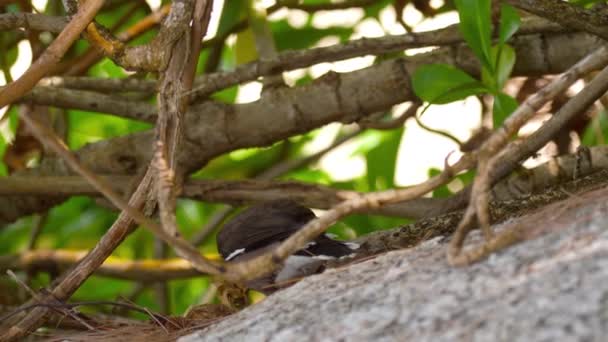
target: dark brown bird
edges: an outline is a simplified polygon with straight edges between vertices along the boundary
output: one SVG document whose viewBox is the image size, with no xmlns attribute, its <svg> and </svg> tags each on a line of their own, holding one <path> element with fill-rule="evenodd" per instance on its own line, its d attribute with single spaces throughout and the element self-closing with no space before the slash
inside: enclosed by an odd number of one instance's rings
<svg viewBox="0 0 608 342">
<path fill-rule="evenodd" d="M 217 236 L 217 244 L 219 252 L 226 261 L 233 261 L 246 260 L 261 254 L 275 247 L 317 216 L 310 210 L 290 200 L 277 200 L 252 206 L 238 214 L 224 226 Z M 299 278 L 322 271 L 327 260 L 335 259 L 353 255 L 358 247 L 356 244 L 337 241 L 323 233 L 304 248 L 288 258 L 282 267 L 271 274 L 262 278 L 256 279 L 247 284 L 251 288 L 267 294 L 273 292 L 283 283 L 287 282 L 291 279 Z"/>
</svg>

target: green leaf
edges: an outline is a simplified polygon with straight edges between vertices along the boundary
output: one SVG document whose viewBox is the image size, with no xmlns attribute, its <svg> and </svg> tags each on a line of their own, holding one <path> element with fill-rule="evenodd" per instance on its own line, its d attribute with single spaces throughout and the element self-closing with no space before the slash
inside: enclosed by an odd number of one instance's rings
<svg viewBox="0 0 608 342">
<path fill-rule="evenodd" d="M 608 116 L 605 110 L 598 113 L 591 121 L 587 126 L 584 131 L 582 139 L 582 145 L 587 146 L 593 146 L 607 143 L 605 137 L 608 137 Z"/>
<path fill-rule="evenodd" d="M 434 64 L 432 65 L 426 65 L 422 66 L 415 71 L 412 80 L 413 88 L 416 95 L 425 101 L 435 104 L 441 104 L 463 99 L 469 96 L 482 93 L 487 91 L 486 87 L 481 83 L 463 71 L 452 66 L 443 64 Z"/>
<path fill-rule="evenodd" d="M 499 34 L 499 43 L 504 44 L 509 40 L 518 29 L 521 23 L 520 17 L 516 10 L 511 6 L 507 4 L 502 4 L 501 8 L 501 12 Z"/>
<path fill-rule="evenodd" d="M 605 0 L 570 0 L 569 2 L 575 5 L 589 8 L 592 5 L 599 3 L 604 3 Z"/>
<path fill-rule="evenodd" d="M 496 71 L 497 88 L 502 89 L 511 74 L 516 60 L 516 56 L 515 51 L 510 45 L 503 45 L 500 50 L 499 55 L 497 60 Z"/>
<path fill-rule="evenodd" d="M 302 168 L 302 169 L 295 170 L 280 178 L 286 180 L 294 180 L 302 182 L 307 182 L 327 185 L 332 184 L 332 180 L 331 176 L 324 171 L 319 169 L 315 170 Z"/>
<path fill-rule="evenodd" d="M 247 2 L 243 0 L 232 0 L 224 2 L 217 31 L 217 35 L 220 36 L 225 34 L 237 23 L 241 20 L 243 14 L 246 10 L 247 6 Z"/>
<path fill-rule="evenodd" d="M 26 248 L 33 223 L 33 218 L 29 216 L 20 219 L 13 223 L 4 225 L 2 229 L 2 239 L 0 239 L 0 251 L 4 256 L 4 254 L 17 252 Z"/>
<path fill-rule="evenodd" d="M 385 8 L 388 5 L 395 1 L 393 0 L 381 0 L 383 1 L 377 0 L 379 1 L 375 1 L 372 5 L 364 7 L 365 15 L 366 18 L 371 17 L 375 18 L 379 18 L 380 14 Z"/>
<path fill-rule="evenodd" d="M 172 312 L 180 314 L 184 314 L 186 310 L 200 299 L 202 292 L 204 294 L 210 284 L 209 278 L 205 277 L 197 277 L 199 278 L 174 280 L 170 284 L 170 302 L 172 305 Z"/>
<path fill-rule="evenodd" d="M 87 144 L 111 137 L 120 136 L 139 131 L 149 129 L 153 126 L 151 124 L 104 114 L 77 110 L 68 110 L 68 123 L 69 127 L 68 144 L 73 149 L 79 148 Z"/>
<path fill-rule="evenodd" d="M 404 132 L 404 127 L 397 129 L 379 133 L 381 140 L 378 145 L 365 154 L 366 159 L 367 173 L 368 189 L 374 191 L 383 190 L 394 187 L 394 182 L 396 167 L 397 155 L 401 139 Z"/>
<path fill-rule="evenodd" d="M 492 58 L 493 72 L 482 66 L 482 83 L 489 89 L 492 94 L 497 94 L 501 92 L 513 69 L 516 59 L 515 51 L 511 46 L 506 44 L 501 46 L 497 45 L 492 48 Z"/>
<path fill-rule="evenodd" d="M 516 99 L 504 93 L 500 93 L 495 96 L 494 100 L 493 113 L 493 118 L 494 128 L 501 126 L 508 116 L 515 111 L 519 105 Z"/>
<path fill-rule="evenodd" d="M 4 177 L 8 175 L 8 169 L 4 161 L 4 156 L 6 152 L 8 145 L 12 143 L 14 139 L 18 124 L 18 106 L 11 106 L 8 112 L 5 112 L 3 118 L 5 120 L 0 121 L 0 176 Z"/>
<path fill-rule="evenodd" d="M 236 64 L 241 65 L 252 61 L 257 59 L 258 55 L 255 43 L 255 37 L 252 30 L 248 28 L 236 34 L 235 50 Z"/>
<path fill-rule="evenodd" d="M 91 300 L 102 300 L 110 298 L 116 298 L 128 292 L 133 288 L 134 284 L 131 282 L 123 280 L 112 279 L 96 277 L 95 276 L 89 278 L 81 285 L 73 295 L 75 299 L 84 301 Z"/>
<path fill-rule="evenodd" d="M 217 101 L 223 102 L 226 103 L 233 103 L 235 100 L 238 94 L 238 86 L 234 86 L 232 87 L 226 88 L 211 95 L 211 98 Z"/>
<path fill-rule="evenodd" d="M 337 36 L 342 41 L 347 41 L 354 31 L 352 28 L 338 27 L 331 27 L 323 29 L 316 28 L 309 24 L 300 28 L 295 28 L 289 25 L 288 20 L 281 20 L 277 21 L 271 22 L 272 31 L 276 42 L 277 51 L 305 49 L 312 47 L 322 39 L 329 36 Z"/>
<path fill-rule="evenodd" d="M 88 73 L 92 76 L 104 78 L 123 78 L 126 76 L 125 72 L 123 68 L 115 64 L 111 60 L 104 58 L 99 62 L 94 65 L 89 69 Z"/>
<path fill-rule="evenodd" d="M 460 20 L 459 28 L 465 40 L 482 63 L 486 67 L 491 70 L 491 21 L 491 0 L 456 0 L 455 3 L 459 14 Z"/>
<path fill-rule="evenodd" d="M 481 76 L 482 84 L 484 84 L 488 89 L 490 93 L 495 94 L 501 91 L 500 90 L 500 89 L 497 85 L 496 76 L 492 71 L 485 67 L 482 67 L 481 72 Z"/>
<path fill-rule="evenodd" d="M 47 237 L 46 243 L 49 247 L 58 248 L 87 249 L 92 248 L 96 243 L 98 238 L 103 234 L 116 218 L 116 213 L 106 209 L 102 208 L 95 204 L 93 199 L 79 196 L 76 196 L 50 210 L 43 228 L 43 232 L 52 232 Z"/>
</svg>

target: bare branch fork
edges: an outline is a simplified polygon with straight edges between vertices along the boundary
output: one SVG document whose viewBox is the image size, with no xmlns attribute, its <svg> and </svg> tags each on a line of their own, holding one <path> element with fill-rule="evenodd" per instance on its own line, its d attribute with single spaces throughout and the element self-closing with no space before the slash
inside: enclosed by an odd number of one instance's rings
<svg viewBox="0 0 608 342">
<path fill-rule="evenodd" d="M 153 163 L 157 171 L 156 191 L 160 220 L 165 231 L 172 236 L 180 236 L 175 215 L 177 197 L 183 178 L 177 164 L 177 152 L 180 147 L 182 133 L 183 117 L 187 110 L 189 103 L 188 98 L 180 95 L 191 89 L 198 60 L 202 39 L 206 33 L 211 14 L 212 0 L 196 0 L 194 1 L 174 1 L 171 12 L 164 29 L 175 31 L 176 40 L 162 47 L 170 57 L 167 70 L 162 71 L 158 97 L 158 117 L 156 127 L 156 142 Z M 161 241 L 157 241 L 156 257 L 163 257 L 165 248 Z M 168 298 L 168 294 L 165 283 L 157 287 L 161 298 Z M 175 252 L 186 259 L 193 259 L 179 248 Z M 201 266 L 210 264 L 201 257 L 198 262 L 205 261 Z M 193 252 L 197 250 L 189 245 Z M 160 303 L 168 303 L 164 299 Z"/>
</svg>

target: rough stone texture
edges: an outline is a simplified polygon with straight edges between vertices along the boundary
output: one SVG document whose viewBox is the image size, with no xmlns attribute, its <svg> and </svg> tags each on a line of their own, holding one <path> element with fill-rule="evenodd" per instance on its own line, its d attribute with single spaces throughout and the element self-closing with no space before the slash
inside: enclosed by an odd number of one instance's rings
<svg viewBox="0 0 608 342">
<path fill-rule="evenodd" d="M 409 250 L 393 251 L 367 261 L 307 278 L 287 289 L 279 292 L 215 325 L 179 340 L 183 342 L 204 341 L 573 341 L 605 341 L 608 334 L 608 188 L 554 204 L 537 213 L 503 223 L 498 229 L 507 229 L 514 224 L 528 224 L 531 230 L 543 225 L 549 231 L 534 239 L 523 242 L 470 267 L 454 268 L 447 264 L 445 254 L 446 239 L 436 238 Z M 480 241 L 476 233 L 472 241 Z"/>
</svg>

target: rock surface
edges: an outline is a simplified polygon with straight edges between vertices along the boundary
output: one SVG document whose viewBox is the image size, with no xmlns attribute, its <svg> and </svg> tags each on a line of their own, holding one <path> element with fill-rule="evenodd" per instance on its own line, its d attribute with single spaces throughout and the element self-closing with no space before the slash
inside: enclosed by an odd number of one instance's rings
<svg viewBox="0 0 608 342">
<path fill-rule="evenodd" d="M 479 263 L 463 268 L 454 268 L 447 264 L 445 253 L 446 239 L 436 238 L 411 249 L 390 252 L 366 261 L 306 278 L 290 288 L 281 291 L 209 328 L 181 338 L 179 342 L 210 341 L 570 341 L 574 340 L 595 341 L 605 340 L 608 330 L 608 188 L 572 198 L 547 207 L 536 213 L 508 221 L 494 228 L 506 229 L 515 224 L 523 224 L 533 229 L 543 226 L 546 231 L 540 236 L 506 249 Z M 477 231 L 468 243 L 479 242 Z"/>
</svg>

